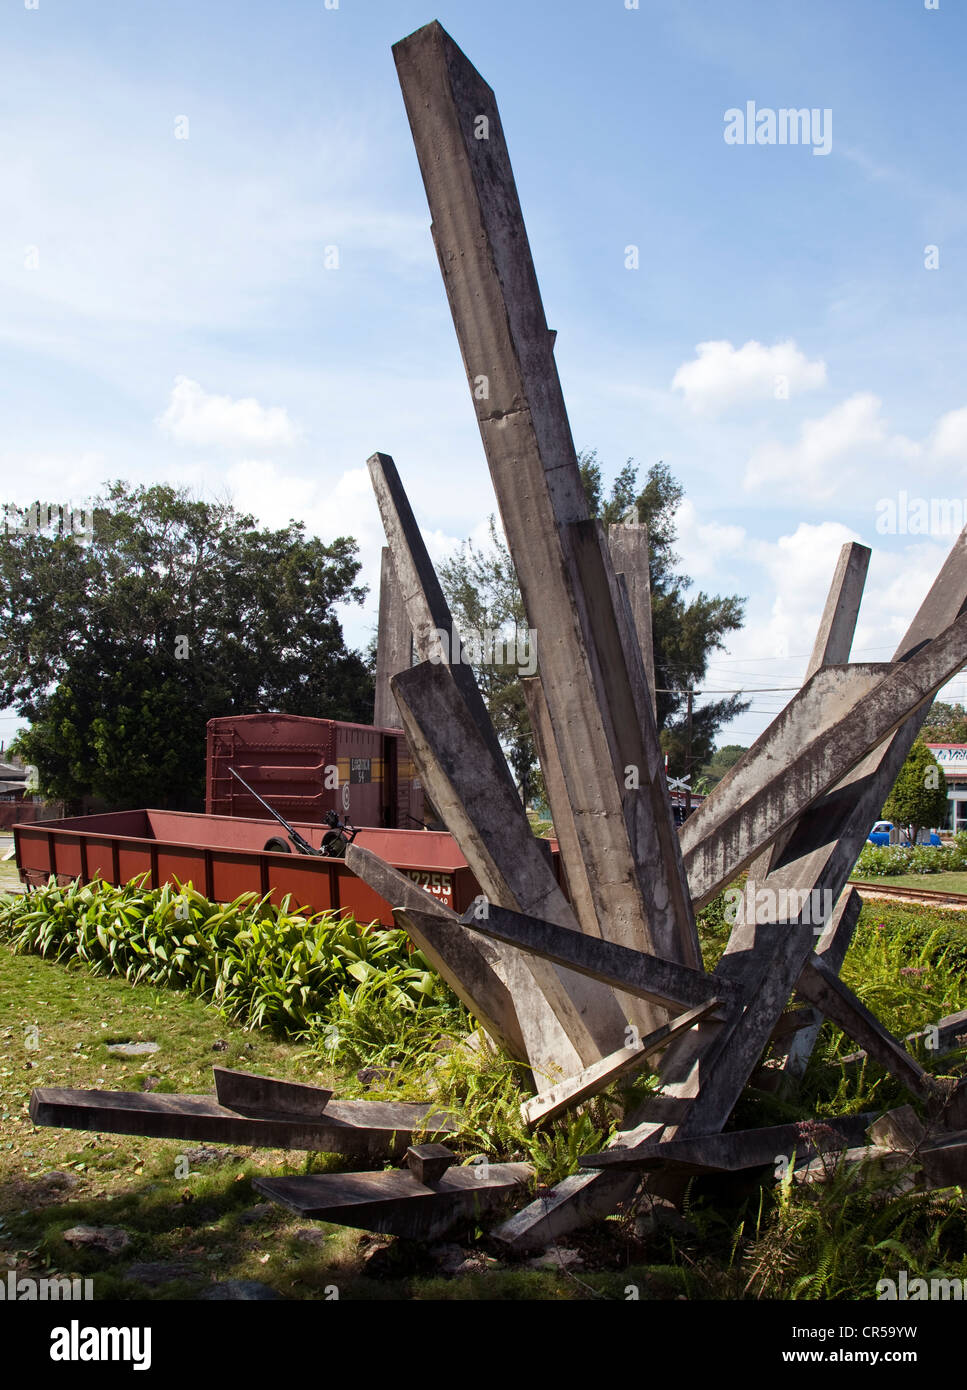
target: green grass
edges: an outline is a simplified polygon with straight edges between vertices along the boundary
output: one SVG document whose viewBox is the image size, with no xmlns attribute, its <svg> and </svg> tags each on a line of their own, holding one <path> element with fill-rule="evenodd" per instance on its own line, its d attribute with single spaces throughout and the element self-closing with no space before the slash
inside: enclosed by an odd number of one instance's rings
<svg viewBox="0 0 967 1390">
<path fill-rule="evenodd" d="M 584 1264 L 572 1273 L 530 1268 L 526 1258 L 511 1258 L 471 1224 L 446 1237 L 476 1254 L 477 1271 L 446 1277 L 419 1245 L 303 1220 L 273 1205 L 250 1223 L 240 1218 L 261 1200 L 250 1186 L 253 1175 L 319 1171 L 350 1163 L 335 1156 L 245 1149 L 179 1177 L 178 1160 L 192 1143 L 33 1128 L 26 1109 L 33 1086 L 126 1087 L 195 1092 L 212 1091 L 212 1063 L 334 1086 L 338 1094 L 434 1100 L 463 1118 L 458 1152 L 532 1161 L 544 1186 L 575 1170 L 581 1154 L 601 1146 L 621 1117 L 655 1082 L 649 1073 L 535 1134 L 524 1130 L 517 1107 L 524 1093 L 519 1068 L 492 1050 L 474 1054 L 463 1045 L 472 1020 L 440 994 L 417 1010 L 402 1007 L 391 958 L 386 970 L 363 968 L 328 995 L 300 1037 L 230 1023 L 215 1005 L 181 991 L 100 974 L 105 957 L 48 959 L 0 944 L 0 1253 L 22 1273 L 92 1274 L 97 1298 L 194 1297 L 215 1279 L 256 1278 L 294 1299 L 349 1298 L 551 1300 L 624 1299 L 631 1284 L 642 1298 L 861 1298 L 874 1296 L 876 1280 L 897 1271 L 964 1273 L 967 1235 L 961 1194 L 896 1197 L 875 1181 L 800 1188 L 777 1184 L 771 1174 L 693 1180 L 685 1197 L 686 1228 L 671 1235 L 636 1233 L 633 1211 L 567 1236 L 563 1243 L 580 1251 Z M 843 977 L 884 1022 L 901 1036 L 967 1004 L 967 915 L 893 903 L 866 903 Z M 875 1064 L 845 1067 L 840 1059 L 856 1045 L 827 1023 L 799 1095 L 789 1101 L 748 1087 L 731 1122 L 735 1127 L 891 1107 L 910 1097 Z M 74 1224 L 121 1225 L 131 1234 L 131 1245 L 116 1257 L 72 1252 L 62 1234 Z M 188 1263 L 190 1275 L 153 1289 L 124 1278 L 132 1262 Z M 720 899 L 701 914 L 700 929 L 708 963 L 718 957 L 728 933 Z M 128 1061 L 107 1054 L 105 1042 L 129 1038 L 159 1041 L 159 1052 Z M 964 1049 L 945 1058 L 922 1055 L 924 1066 L 951 1076 L 965 1072 Z M 354 1073 L 364 1064 L 396 1071 L 379 1090 L 366 1092 Z M 70 1192 L 45 1191 L 42 1177 L 56 1169 L 78 1180 Z"/>
<path fill-rule="evenodd" d="M 887 888 L 898 888 L 907 887 L 929 892 L 967 894 L 967 872 L 944 872 L 926 875 L 922 874 L 908 874 L 885 877 L 880 880 L 865 878 L 858 872 L 853 875 L 854 880 L 868 882 L 875 885 L 880 882 Z"/>
</svg>

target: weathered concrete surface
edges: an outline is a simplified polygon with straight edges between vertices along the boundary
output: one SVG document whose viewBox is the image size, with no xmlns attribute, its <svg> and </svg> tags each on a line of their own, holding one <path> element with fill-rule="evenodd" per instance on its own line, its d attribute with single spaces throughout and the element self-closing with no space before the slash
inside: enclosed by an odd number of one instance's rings
<svg viewBox="0 0 967 1390">
<path fill-rule="evenodd" d="M 614 523 L 608 527 L 608 543 L 615 572 L 624 576 L 625 583 L 652 702 L 653 711 L 657 718 L 657 707 L 650 581 L 648 527 L 642 523 Z"/>
<path fill-rule="evenodd" d="M 913 1153 L 926 1138 L 926 1130 L 923 1124 L 911 1106 L 905 1105 L 888 1112 L 871 1124 L 867 1132 L 870 1142 L 876 1145 L 909 1153 Z"/>
<path fill-rule="evenodd" d="M 654 875 L 662 819 L 672 820 L 661 779 L 661 758 L 640 652 L 630 651 L 610 594 L 615 582 L 610 557 L 588 520 L 588 510 L 494 94 L 438 23 L 433 23 L 393 47 L 398 72 L 433 220 L 433 235 L 505 530 L 531 625 L 538 633 L 537 656 L 555 739 L 601 929 L 613 940 L 693 965 L 698 959 L 697 937 L 675 850 Z M 626 788 L 626 766 L 637 768 L 638 789 Z M 487 139 L 474 138 L 482 115 L 489 122 Z"/>
<path fill-rule="evenodd" d="M 558 840 L 563 868 L 566 876 L 569 900 L 583 932 L 599 937 L 603 934 L 597 918 L 594 898 L 575 825 L 574 818 L 540 677 L 524 678 L 521 683 L 528 712 L 535 747 L 543 774 L 555 834 Z"/>
<path fill-rule="evenodd" d="M 232 1070 L 216 1066 L 213 1069 L 216 1099 L 221 1106 L 246 1114 L 276 1113 L 295 1117 L 315 1119 L 321 1116 L 333 1094 L 332 1090 L 308 1084 L 275 1079 L 243 1071 Z"/>
<path fill-rule="evenodd" d="M 413 641 L 409 618 L 395 571 L 389 546 L 381 548 L 381 561 L 374 712 L 375 727 L 394 728 L 401 727 L 395 702 L 389 684 L 391 677 L 412 665 Z"/>
<path fill-rule="evenodd" d="M 846 664 L 849 660 L 871 553 L 870 548 L 848 541 L 841 549 L 811 654 L 803 677 L 804 683 L 825 666 Z M 794 832 L 798 822 L 794 822 L 781 833 L 749 867 L 748 878 L 755 883 L 763 882 L 777 860 L 779 854 Z"/>
<path fill-rule="evenodd" d="M 696 904 L 704 904 L 767 844 L 914 714 L 967 662 L 967 614 L 903 662 L 891 666 L 884 675 L 880 664 L 822 668 L 816 673 L 682 828 L 681 840 L 690 885 Z"/>
<path fill-rule="evenodd" d="M 454 1121 L 425 1104 L 365 1101 L 329 1101 L 324 1114 L 315 1120 L 286 1114 L 244 1115 L 218 1104 L 214 1097 L 202 1095 L 120 1092 L 41 1087 L 31 1093 L 30 1116 L 36 1125 L 165 1138 L 358 1155 L 373 1158 L 403 1155 L 416 1133 L 443 1136 L 459 1130 Z"/>
<path fill-rule="evenodd" d="M 254 1179 L 253 1185 L 259 1193 L 311 1219 L 425 1241 L 437 1238 L 459 1221 L 479 1217 L 514 1194 L 534 1173 L 526 1162 L 450 1168 L 430 1188 L 421 1183 L 413 1173 L 404 1170 Z"/>
<path fill-rule="evenodd" d="M 797 983 L 797 991 L 857 1042 L 892 1075 L 917 1096 L 924 1099 L 938 1094 L 937 1084 L 895 1037 L 885 1028 L 820 956 L 814 955 L 803 971 Z"/>
<path fill-rule="evenodd" d="M 862 847 L 925 719 L 929 706 L 925 701 L 894 733 L 807 810 L 798 822 L 795 836 L 777 857 L 770 882 L 776 887 L 808 885 L 830 893 L 835 901 L 843 890 Z M 903 661 L 948 627 L 967 609 L 967 530 L 955 542 L 937 578 L 895 652 L 893 661 Z"/>
<path fill-rule="evenodd" d="M 740 991 L 728 981 L 721 981 L 713 974 L 698 971 L 597 938 L 592 938 L 531 915 L 517 913 L 490 903 L 484 916 L 477 917 L 471 907 L 460 920 L 464 926 L 491 939 L 519 947 L 524 951 L 621 988 L 634 995 L 671 1008 L 694 1008 L 706 1005 L 714 998 L 724 1001 L 739 1001 Z"/>
<path fill-rule="evenodd" d="M 498 773 L 513 787 L 513 779 L 470 664 L 463 660 L 463 646 L 459 643 L 455 652 L 452 636 L 455 630 L 453 619 L 394 462 L 389 455 L 377 452 L 370 457 L 367 464 L 388 543 L 402 599 L 411 629 L 414 650 L 420 661 L 434 661 L 449 665 L 452 675 Z M 449 650 L 442 650 L 437 633 L 450 634 Z M 398 713 L 394 724 L 400 726 Z M 395 707 L 395 696 L 389 696 Z"/>
<path fill-rule="evenodd" d="M 714 998 L 704 1005 L 687 1011 L 643 1038 L 631 1040 L 628 1044 L 576 1076 L 523 1103 L 520 1108 L 522 1117 L 528 1125 L 548 1120 L 607 1088 L 618 1080 L 642 1069 L 650 1057 L 676 1037 L 689 1030 L 719 1006 L 719 1000 Z"/>
<path fill-rule="evenodd" d="M 425 663 L 395 677 L 393 686 L 410 749 L 430 796 L 461 849 L 488 902 L 516 911 L 533 913 L 576 930 L 578 923 L 554 876 L 549 859 L 531 830 L 518 795 L 488 764 L 487 751 L 446 667 Z M 533 1068 L 556 1080 L 575 1073 L 614 1050 L 623 1040 L 628 1020 L 610 988 L 540 960 L 526 959 L 522 974 L 533 976 L 532 999 L 515 993 L 517 1012 Z M 571 1045 L 570 1051 L 552 1037 L 537 1012 L 543 994 Z"/>
<path fill-rule="evenodd" d="M 347 847 L 346 865 L 391 905 L 406 909 L 405 918 L 396 918 L 428 960 L 501 1048 L 518 1061 L 528 1063 L 528 1053 L 509 980 L 517 975 L 510 966 L 506 968 L 501 948 L 466 931 L 449 930 L 443 924 L 458 924 L 460 918 L 415 883 L 372 852 L 354 844 Z"/>
<path fill-rule="evenodd" d="M 797 1161 L 813 1157 L 816 1153 L 844 1149 L 861 1143 L 875 1112 L 852 1116 L 836 1117 L 749 1130 L 710 1134 L 696 1138 L 655 1141 L 636 1147 L 613 1147 L 580 1158 L 582 1167 L 612 1170 L 625 1168 L 643 1170 L 675 1166 L 697 1171 L 738 1171 L 775 1164 L 779 1155 L 796 1156 Z"/>
</svg>

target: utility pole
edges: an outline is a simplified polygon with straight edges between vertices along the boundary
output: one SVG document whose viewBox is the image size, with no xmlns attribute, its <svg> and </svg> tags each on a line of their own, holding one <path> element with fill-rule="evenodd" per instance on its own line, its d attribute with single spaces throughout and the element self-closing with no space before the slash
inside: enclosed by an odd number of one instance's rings
<svg viewBox="0 0 967 1390">
<path fill-rule="evenodd" d="M 689 817 L 691 810 L 691 789 L 690 782 L 692 766 L 692 727 L 693 693 L 690 688 L 687 693 L 686 753 L 686 768 L 685 773 L 686 781 L 685 804 L 685 818 Z"/>
</svg>

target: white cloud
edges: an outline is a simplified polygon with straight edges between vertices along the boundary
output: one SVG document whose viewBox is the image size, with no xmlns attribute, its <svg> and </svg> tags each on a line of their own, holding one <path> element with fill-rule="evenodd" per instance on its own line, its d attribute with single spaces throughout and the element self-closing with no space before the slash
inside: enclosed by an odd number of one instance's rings
<svg viewBox="0 0 967 1390">
<path fill-rule="evenodd" d="M 921 446 L 901 435 L 891 433 L 881 415 L 882 401 L 871 393 L 856 393 L 820 417 L 803 421 L 798 442 L 790 445 L 770 440 L 755 449 L 747 463 L 744 484 L 748 490 L 769 488 L 791 496 L 802 495 L 821 500 L 832 496 L 854 477 L 871 478 L 870 467 L 886 458 L 915 459 L 922 453 Z"/>
<path fill-rule="evenodd" d="M 942 417 L 938 423 L 931 442 L 932 452 L 938 460 L 952 460 L 962 463 L 967 462 L 967 406 L 949 412 Z"/>
<path fill-rule="evenodd" d="M 292 445 L 300 435 L 283 407 L 263 407 L 255 398 L 238 399 L 206 393 L 199 383 L 181 375 L 175 381 L 168 407 L 156 423 L 179 444 L 207 447 L 244 448 L 270 448 Z"/>
<path fill-rule="evenodd" d="M 695 359 L 680 366 L 673 377 L 672 388 L 681 391 L 689 408 L 696 414 L 713 414 L 730 405 L 745 401 L 781 398 L 820 388 L 827 383 L 826 364 L 821 360 L 810 362 L 791 339 L 768 347 L 752 339 L 737 350 L 728 340 L 707 341 L 697 344 Z"/>
</svg>

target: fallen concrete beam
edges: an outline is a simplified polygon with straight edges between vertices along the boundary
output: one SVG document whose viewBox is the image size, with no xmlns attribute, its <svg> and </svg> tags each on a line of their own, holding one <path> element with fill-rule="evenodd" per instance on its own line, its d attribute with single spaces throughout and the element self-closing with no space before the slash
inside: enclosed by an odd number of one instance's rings
<svg viewBox="0 0 967 1390">
<path fill-rule="evenodd" d="M 533 1124 L 551 1119 L 606 1089 L 620 1079 L 641 1070 L 656 1052 L 718 1008 L 720 1001 L 714 997 L 705 1005 L 689 1010 L 642 1039 L 634 1038 L 622 1048 L 578 1075 L 523 1103 L 519 1109 L 526 1124 Z"/>
<path fill-rule="evenodd" d="M 946 1187 L 950 1186 L 967 1187 L 967 1131 L 959 1131 L 940 1139 L 921 1144 L 917 1152 L 917 1158 L 922 1164 L 927 1181 L 931 1187 Z"/>
<path fill-rule="evenodd" d="M 273 1113 L 299 1118 L 315 1119 L 321 1117 L 333 1095 L 332 1090 L 305 1083 L 297 1083 L 215 1066 L 213 1070 L 216 1096 L 219 1105 L 243 1114 L 254 1115 Z"/>
<path fill-rule="evenodd" d="M 411 1172 L 400 1170 L 379 1172 L 339 1173 L 273 1178 L 254 1178 L 253 1187 L 262 1195 L 310 1219 L 424 1241 L 436 1239 L 462 1220 L 475 1220 L 516 1193 L 533 1175 L 532 1167 L 524 1163 L 453 1166 L 428 1187 Z"/>
<path fill-rule="evenodd" d="M 374 726 L 385 728 L 401 728 L 395 702 L 389 684 L 391 677 L 413 664 L 413 637 L 409 619 L 389 547 L 382 547 L 380 581 L 375 682 Z"/>
<path fill-rule="evenodd" d="M 662 761 L 640 650 L 627 640 L 631 619 L 615 608 L 616 583 L 609 553 L 588 510 L 500 119 L 493 93 L 440 25 L 434 22 L 394 46 L 394 55 L 433 221 L 433 235 L 503 522 L 531 626 L 538 628 L 537 658 L 560 762 L 602 933 L 617 942 L 693 965 L 701 958 L 662 775 Z M 486 121 L 487 139 L 474 137 Z M 667 820 L 673 845 L 665 846 Z M 638 786 L 628 784 L 630 766 Z"/>
<path fill-rule="evenodd" d="M 797 993 L 810 1002 L 858 1043 L 892 1075 L 916 1095 L 925 1099 L 939 1094 L 936 1082 L 862 1003 L 820 956 L 813 956 L 804 969 L 797 984 Z"/>
<path fill-rule="evenodd" d="M 402 1156 L 417 1134 L 433 1137 L 459 1132 L 456 1122 L 425 1104 L 367 1101 L 330 1101 L 323 1115 L 316 1120 L 285 1114 L 245 1115 L 219 1105 L 213 1097 L 203 1095 L 120 1092 L 40 1087 L 32 1092 L 29 1114 L 36 1125 L 202 1142 L 347 1154 L 372 1158 Z"/>
<path fill-rule="evenodd" d="M 393 907 L 407 908 L 406 919 L 397 919 L 436 970 L 496 1042 L 513 1059 L 528 1064 L 528 1053 L 509 981 L 518 973 L 507 964 L 500 948 L 464 930 L 454 931 L 451 925 L 460 923 L 458 917 L 407 877 L 372 852 L 354 844 L 348 847 L 345 859 L 347 866 Z"/>
<path fill-rule="evenodd" d="M 431 798 L 460 847 L 487 900 L 515 911 L 535 914 L 573 929 L 579 925 L 556 879 L 548 856 L 532 832 L 518 794 L 491 768 L 486 748 L 446 668 L 427 662 L 395 677 L 393 687 L 411 752 Z M 621 1044 L 629 1021 L 611 990 L 584 977 L 534 958 L 525 958 L 521 995 L 515 994 L 517 1012 L 534 1072 L 557 1081 L 608 1055 Z M 549 1005 L 565 1037 L 554 1036 L 545 1017 Z M 527 972 L 534 978 L 527 993 Z"/>
<path fill-rule="evenodd" d="M 703 1008 L 714 998 L 721 1002 L 738 1000 L 739 992 L 729 981 L 721 981 L 711 975 L 568 929 L 530 915 L 513 912 L 488 902 L 480 916 L 472 906 L 459 920 L 465 927 L 488 938 L 516 946 L 531 954 L 570 968 L 636 996 L 667 1007 L 684 1008 Z"/>
<path fill-rule="evenodd" d="M 851 1116 L 826 1118 L 748 1130 L 711 1134 L 689 1139 L 654 1141 L 638 1146 L 609 1148 L 580 1158 L 581 1167 L 613 1170 L 626 1168 L 642 1171 L 673 1167 L 697 1171 L 721 1171 L 734 1172 L 778 1164 L 782 1157 L 799 1161 L 812 1158 L 818 1153 L 845 1149 L 860 1144 L 876 1112 Z"/>
</svg>

